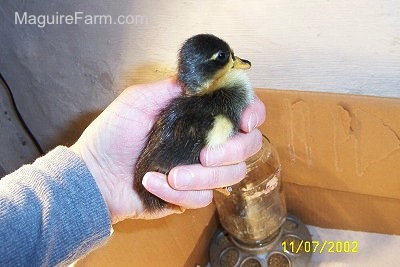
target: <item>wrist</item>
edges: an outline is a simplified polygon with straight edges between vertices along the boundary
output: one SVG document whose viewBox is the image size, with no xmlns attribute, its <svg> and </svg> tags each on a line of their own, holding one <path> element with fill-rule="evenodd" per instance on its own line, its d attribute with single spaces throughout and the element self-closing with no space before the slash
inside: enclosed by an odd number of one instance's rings
<svg viewBox="0 0 400 267">
<path fill-rule="evenodd" d="M 92 176 L 97 186 L 97 187 L 101 194 L 110 215 L 111 221 L 114 221 L 113 215 L 110 208 L 110 196 L 109 191 L 105 183 L 104 179 L 102 179 L 101 168 L 95 166 L 95 161 L 91 155 L 90 157 L 90 153 L 85 152 L 81 145 L 77 142 L 78 143 L 73 144 L 70 148 L 85 164 Z"/>
</svg>

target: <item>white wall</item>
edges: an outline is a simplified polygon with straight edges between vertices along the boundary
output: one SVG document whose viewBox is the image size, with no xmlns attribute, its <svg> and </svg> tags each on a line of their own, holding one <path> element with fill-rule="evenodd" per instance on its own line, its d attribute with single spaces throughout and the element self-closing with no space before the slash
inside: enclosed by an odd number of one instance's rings
<svg viewBox="0 0 400 267">
<path fill-rule="evenodd" d="M 0 70 L 14 92 L 22 114 L 44 148 L 49 148 L 61 143 L 72 143 L 88 123 L 125 87 L 133 83 L 152 81 L 169 76 L 175 72 L 177 50 L 185 39 L 195 34 L 204 32 L 213 33 L 228 41 L 238 55 L 251 61 L 253 66 L 249 73 L 252 82 L 255 87 L 357 94 L 391 97 L 400 97 L 400 0 L 295 0 L 239 1 L 127 1 L 61 1 L 41 2 L 6 0 L 0 5 Z M 144 15 L 147 22 L 130 25 L 86 25 L 82 22 L 77 25 L 48 25 L 42 28 L 35 25 L 14 25 L 14 12 L 25 12 L 36 15 L 73 14 L 77 12 L 93 15 L 112 15 L 115 19 L 120 15 Z"/>
</svg>

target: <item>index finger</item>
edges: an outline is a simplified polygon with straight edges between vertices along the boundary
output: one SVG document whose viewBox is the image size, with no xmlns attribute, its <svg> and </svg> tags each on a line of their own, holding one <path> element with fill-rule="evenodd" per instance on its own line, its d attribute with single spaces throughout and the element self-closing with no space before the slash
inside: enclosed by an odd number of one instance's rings
<svg viewBox="0 0 400 267">
<path fill-rule="evenodd" d="M 249 157 L 255 154 L 261 148 L 262 144 L 262 136 L 261 132 L 257 128 L 248 133 L 244 133 L 240 132 L 231 138 L 224 144 L 220 146 L 212 147 L 206 147 L 201 150 L 200 155 L 200 161 L 203 166 L 217 166 L 235 164 L 244 161 Z"/>
</svg>

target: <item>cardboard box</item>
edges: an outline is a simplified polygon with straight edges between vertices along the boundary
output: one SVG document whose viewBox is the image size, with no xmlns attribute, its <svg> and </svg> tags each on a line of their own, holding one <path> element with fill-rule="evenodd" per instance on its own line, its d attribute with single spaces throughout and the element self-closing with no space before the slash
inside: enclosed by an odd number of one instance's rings
<svg viewBox="0 0 400 267">
<path fill-rule="evenodd" d="M 267 121 L 261 128 L 277 149 L 281 159 L 283 184 L 289 210 L 306 223 L 327 228 L 347 229 L 392 234 L 400 234 L 400 99 L 305 92 L 258 89 L 257 94 L 267 107 Z M 152 221 L 126 221 L 116 225 L 114 235 L 109 243 L 80 261 L 76 266 L 194 266 L 198 264 L 204 267 L 208 261 L 208 245 L 218 225 L 214 205 L 198 210 L 188 210 L 183 214 Z"/>
<path fill-rule="evenodd" d="M 305 223 L 330 228 L 347 229 L 400 235 L 400 99 L 304 92 L 266 90 L 257 92 L 268 109 L 267 121 L 261 128 L 277 148 L 281 160 L 285 194 L 289 210 L 300 217 Z"/>
</svg>

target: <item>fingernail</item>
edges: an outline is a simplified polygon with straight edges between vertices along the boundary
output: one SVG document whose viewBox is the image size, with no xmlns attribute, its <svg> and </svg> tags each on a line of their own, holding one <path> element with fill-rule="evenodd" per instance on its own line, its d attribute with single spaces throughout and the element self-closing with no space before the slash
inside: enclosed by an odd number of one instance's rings
<svg viewBox="0 0 400 267">
<path fill-rule="evenodd" d="M 143 186 L 150 191 L 155 190 L 161 189 L 164 185 L 163 185 L 166 181 L 164 175 L 156 173 L 149 172 L 145 174 L 142 181 Z"/>
<path fill-rule="evenodd" d="M 256 128 L 258 124 L 258 118 L 257 114 L 253 112 L 253 113 L 250 114 L 250 117 L 248 123 L 248 130 L 250 131 Z"/>
<path fill-rule="evenodd" d="M 183 168 L 180 168 L 173 172 L 173 177 L 174 187 L 177 188 L 185 188 L 191 185 L 194 177 L 193 173 L 188 170 Z"/>
<path fill-rule="evenodd" d="M 224 154 L 222 147 L 218 146 L 219 147 L 209 148 L 209 146 L 206 150 L 205 160 L 206 162 L 206 166 L 216 166 L 221 163 L 220 162 L 221 158 L 223 158 Z"/>
</svg>

